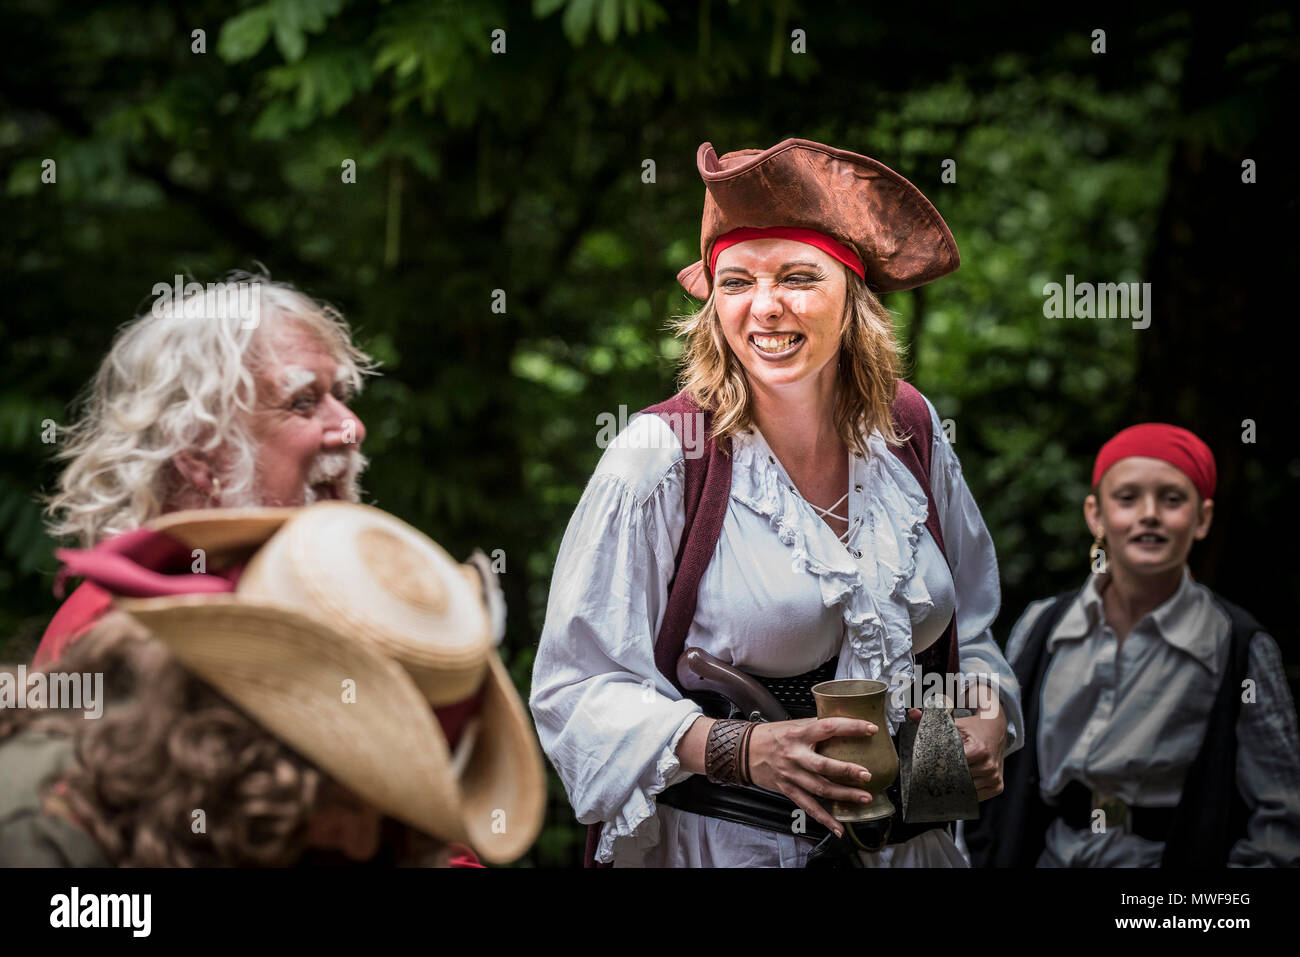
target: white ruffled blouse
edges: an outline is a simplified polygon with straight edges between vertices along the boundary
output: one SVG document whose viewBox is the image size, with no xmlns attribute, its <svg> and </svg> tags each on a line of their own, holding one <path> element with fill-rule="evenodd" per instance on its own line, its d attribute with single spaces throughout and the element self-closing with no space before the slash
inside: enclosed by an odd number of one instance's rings
<svg viewBox="0 0 1300 957">
<path fill-rule="evenodd" d="M 868 436 L 866 456 L 851 455 L 847 546 L 803 499 L 757 429 L 733 439 L 731 494 L 719 543 L 700 585 L 697 612 L 685 642 L 755 675 L 800 675 L 839 655 L 836 678 L 870 677 L 891 683 L 913 673 L 914 655 L 941 637 L 956 607 L 961 671 L 994 675 L 1008 722 L 1008 753 L 1018 748 L 1022 720 L 1015 677 L 990 633 L 1001 596 L 993 544 L 929 400 L 934 436 L 931 481 L 949 562 L 926 531 L 927 497 L 877 431 Z M 810 840 L 656 805 L 655 795 L 690 775 L 682 770 L 674 748 L 703 710 L 680 693 L 654 666 L 654 649 L 684 524 L 684 451 L 661 418 L 649 414 L 633 420 L 606 451 L 571 518 L 555 565 L 544 628 L 535 662 L 530 703 L 542 745 L 562 780 L 580 823 L 605 822 L 596 858 L 623 866 L 802 866 L 814 844 Z M 943 829 L 933 829 L 908 842 L 862 857 L 866 865 L 965 864 L 964 858 Z M 903 720 L 902 707 L 890 707 L 890 732 Z"/>
</svg>

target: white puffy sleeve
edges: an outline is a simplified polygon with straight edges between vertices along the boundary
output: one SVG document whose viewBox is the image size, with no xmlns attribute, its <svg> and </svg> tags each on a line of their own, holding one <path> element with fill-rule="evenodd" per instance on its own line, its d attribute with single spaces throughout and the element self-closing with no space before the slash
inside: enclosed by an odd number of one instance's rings
<svg viewBox="0 0 1300 957">
<path fill-rule="evenodd" d="M 931 415 L 934 436 L 931 457 L 931 484 L 949 563 L 952 568 L 956 595 L 959 666 L 965 674 L 988 675 L 997 688 L 1000 702 L 1007 720 L 1007 755 L 1023 746 L 1021 730 L 1023 723 L 1019 685 L 1011 668 L 993 636 L 992 626 L 1000 607 L 1000 583 L 994 544 L 963 476 L 959 459 L 945 436 L 934 406 L 926 399 Z"/>
<path fill-rule="evenodd" d="M 664 611 L 684 521 L 683 495 L 684 461 L 677 439 L 657 416 L 635 418 L 605 452 L 568 525 L 555 563 L 545 622 L 534 667 L 530 704 L 542 747 L 559 774 L 580 823 L 606 822 L 596 859 L 610 861 L 615 837 L 627 836 L 655 813 L 655 795 L 686 777 L 674 749 L 702 711 L 696 703 L 682 697 L 654 665 L 654 643 Z"/>
</svg>

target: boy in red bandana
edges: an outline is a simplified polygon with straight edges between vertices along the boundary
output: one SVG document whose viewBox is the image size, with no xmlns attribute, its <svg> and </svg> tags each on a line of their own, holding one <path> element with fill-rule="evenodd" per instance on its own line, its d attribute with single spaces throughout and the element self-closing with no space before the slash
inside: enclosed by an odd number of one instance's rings
<svg viewBox="0 0 1300 957">
<path fill-rule="evenodd" d="M 1126 428 L 1100 449 L 1084 511 L 1094 542 L 1090 557 L 1093 573 L 1082 589 L 1030 604 L 1014 628 L 1006 650 L 1023 690 L 1026 748 L 1007 761 L 1005 793 L 982 807 L 982 819 L 966 833 L 974 861 L 985 866 L 1294 866 L 1300 863 L 1300 735 L 1277 644 L 1249 614 L 1192 579 L 1186 562 L 1193 543 L 1206 537 L 1213 517 L 1216 468 L 1211 449 L 1193 433 L 1171 425 L 1149 423 Z"/>
</svg>

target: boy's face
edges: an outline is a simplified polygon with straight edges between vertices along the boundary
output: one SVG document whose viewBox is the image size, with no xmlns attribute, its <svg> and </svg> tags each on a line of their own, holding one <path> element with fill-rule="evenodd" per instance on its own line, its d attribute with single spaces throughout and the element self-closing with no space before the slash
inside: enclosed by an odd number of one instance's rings
<svg viewBox="0 0 1300 957">
<path fill-rule="evenodd" d="M 1120 460 L 1103 474 L 1097 495 L 1089 495 L 1085 503 L 1085 516 L 1091 531 L 1104 537 L 1108 561 L 1133 576 L 1155 575 L 1179 568 L 1186 562 L 1193 542 L 1204 539 L 1211 525 L 1213 500 L 1202 500 L 1187 475 L 1172 465 L 1159 459 L 1135 456 Z"/>
</svg>

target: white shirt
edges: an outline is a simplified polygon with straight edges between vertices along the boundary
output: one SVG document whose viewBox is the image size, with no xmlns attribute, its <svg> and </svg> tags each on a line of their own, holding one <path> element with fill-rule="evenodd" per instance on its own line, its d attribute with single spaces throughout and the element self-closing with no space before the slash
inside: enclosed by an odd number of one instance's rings
<svg viewBox="0 0 1300 957">
<path fill-rule="evenodd" d="M 931 405 L 934 434 L 931 484 L 953 574 L 924 526 L 927 510 L 926 494 L 876 431 L 868 436 L 866 457 L 850 456 L 848 517 L 853 531 L 846 546 L 800 496 L 758 430 L 733 438 L 731 495 L 716 551 L 700 584 L 697 611 L 685 642 L 755 675 L 785 676 L 808 672 L 838 654 L 837 677 L 865 677 L 888 681 L 913 674 L 913 642 L 919 651 L 941 636 L 956 604 L 961 670 L 995 675 L 1008 723 L 1008 752 L 1016 750 L 1022 720 L 1015 678 L 989 631 L 1001 597 L 994 547 Z M 623 866 L 803 866 L 813 841 L 655 805 L 655 795 L 690 775 L 682 770 L 674 748 L 702 711 L 655 669 L 654 650 L 684 523 L 684 456 L 679 442 L 661 418 L 651 415 L 636 418 L 606 450 L 570 521 L 556 561 L 545 623 L 535 663 L 530 704 L 541 740 L 582 823 L 606 821 L 596 858 Z M 863 854 L 865 864 L 964 864 L 965 860 L 945 831 L 938 829 L 875 854 Z M 904 716 L 900 704 L 888 712 L 891 733 Z"/>
<path fill-rule="evenodd" d="M 1187 771 L 1199 751 L 1227 663 L 1231 623 L 1206 587 L 1194 581 L 1185 567 L 1179 587 L 1169 599 L 1138 622 L 1121 643 L 1105 619 L 1100 588 L 1105 578 L 1093 574 L 1047 640 L 1050 660 L 1042 684 L 1038 735 L 1041 797 L 1052 804 L 1071 780 L 1135 806 L 1170 807 L 1179 804 Z M 1247 836 L 1231 848 L 1229 865 L 1300 865 L 1300 739 L 1295 712 L 1276 642 L 1262 631 L 1251 640 L 1247 672 L 1254 689 L 1253 700 L 1243 700 L 1237 726 L 1237 785 L 1251 812 Z M 1116 828 L 1075 830 L 1058 818 L 1049 828 L 1039 866 L 1159 867 L 1165 845 Z M 1051 600 L 1031 603 L 1014 628 L 1006 652 L 1016 661 L 1039 614 Z"/>
</svg>

